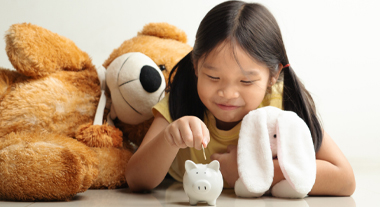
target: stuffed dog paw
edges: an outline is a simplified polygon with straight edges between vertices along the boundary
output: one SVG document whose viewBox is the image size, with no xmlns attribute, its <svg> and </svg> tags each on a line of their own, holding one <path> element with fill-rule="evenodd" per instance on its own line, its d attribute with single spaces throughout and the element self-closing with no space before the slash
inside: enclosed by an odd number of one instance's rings
<svg viewBox="0 0 380 207">
<path fill-rule="evenodd" d="M 242 197 L 259 197 L 269 190 L 273 181 L 274 171 L 273 162 L 273 158 L 277 157 L 285 179 L 272 187 L 271 192 L 274 197 L 290 198 L 303 198 L 309 193 L 313 186 L 316 178 L 316 162 L 315 153 L 310 132 L 305 122 L 293 112 L 285 111 L 269 106 L 254 110 L 249 113 L 243 118 L 238 145 L 238 166 L 239 178 L 235 184 L 235 194 Z"/>
</svg>

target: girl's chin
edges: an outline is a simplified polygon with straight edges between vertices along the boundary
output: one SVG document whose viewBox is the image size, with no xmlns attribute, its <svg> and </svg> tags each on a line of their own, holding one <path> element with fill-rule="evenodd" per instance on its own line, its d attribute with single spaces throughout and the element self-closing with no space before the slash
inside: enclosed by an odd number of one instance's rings
<svg viewBox="0 0 380 207">
<path fill-rule="evenodd" d="M 214 114 L 213 112 L 215 118 L 220 121 L 223 122 L 228 123 L 235 122 L 239 122 L 245 116 L 243 116 L 239 113 L 236 112 L 238 111 L 226 111 L 216 110 Z"/>
<path fill-rule="evenodd" d="M 215 116 L 217 128 L 223 130 L 227 130 L 231 129 L 238 124 L 241 120 L 237 119 L 219 119 L 216 117 Z"/>
</svg>

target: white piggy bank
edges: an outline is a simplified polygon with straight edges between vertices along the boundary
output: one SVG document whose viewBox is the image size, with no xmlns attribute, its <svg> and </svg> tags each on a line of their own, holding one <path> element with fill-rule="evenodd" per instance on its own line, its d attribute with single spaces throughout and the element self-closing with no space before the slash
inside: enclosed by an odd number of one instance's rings
<svg viewBox="0 0 380 207">
<path fill-rule="evenodd" d="M 209 205 L 216 205 L 216 200 L 220 195 L 223 189 L 223 180 L 222 175 L 219 169 L 220 165 L 218 161 L 215 160 L 208 164 L 196 164 L 190 160 L 185 161 L 185 167 L 186 171 L 183 178 L 183 184 L 185 192 L 189 198 L 190 204 L 193 205 L 197 205 L 198 202 L 205 202 Z"/>
</svg>

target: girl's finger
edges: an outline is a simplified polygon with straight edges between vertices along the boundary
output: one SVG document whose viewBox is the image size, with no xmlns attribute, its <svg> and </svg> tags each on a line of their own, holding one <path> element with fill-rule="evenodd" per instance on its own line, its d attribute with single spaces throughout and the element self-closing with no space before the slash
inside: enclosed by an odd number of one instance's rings
<svg viewBox="0 0 380 207">
<path fill-rule="evenodd" d="M 173 139 L 177 147 L 182 148 L 186 148 L 186 144 L 184 143 L 180 137 L 178 139 L 177 137 Z"/>
<path fill-rule="evenodd" d="M 229 153 L 234 150 L 237 146 L 235 145 L 228 145 L 227 148 L 227 153 Z"/>
<path fill-rule="evenodd" d="M 198 150 L 201 150 L 202 141 L 204 138 L 201 124 L 202 122 L 202 121 L 198 119 L 194 119 L 190 121 L 190 126 L 193 136 L 193 147 Z"/>
<path fill-rule="evenodd" d="M 185 122 L 186 121 L 180 123 L 179 128 L 178 126 L 181 135 L 181 139 L 184 144 L 188 147 L 193 147 L 193 134 L 188 122 L 187 121 Z"/>
<path fill-rule="evenodd" d="M 202 122 L 201 123 L 203 138 L 202 143 L 205 148 L 206 148 L 208 144 L 210 141 L 210 134 L 208 129 L 206 125 Z"/>
<path fill-rule="evenodd" d="M 183 148 L 184 143 L 183 143 L 181 138 L 181 134 L 177 127 L 176 128 L 173 124 L 169 129 L 169 132 L 171 136 L 173 141 L 177 147 L 182 148 Z"/>
<path fill-rule="evenodd" d="M 172 146 L 176 146 L 176 144 L 175 144 L 172 136 L 167 129 L 166 131 L 165 129 L 164 136 L 165 140 Z"/>
</svg>

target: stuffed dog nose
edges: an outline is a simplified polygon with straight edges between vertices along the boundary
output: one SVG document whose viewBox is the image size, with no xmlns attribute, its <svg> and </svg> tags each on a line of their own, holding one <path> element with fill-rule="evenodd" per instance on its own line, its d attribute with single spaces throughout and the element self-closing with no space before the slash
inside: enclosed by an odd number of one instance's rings
<svg viewBox="0 0 380 207">
<path fill-rule="evenodd" d="M 140 80 L 141 84 L 145 91 L 152 93 L 158 90 L 161 84 L 161 77 L 157 70 L 150 66 L 146 65 L 142 67 L 140 75 Z"/>
</svg>

